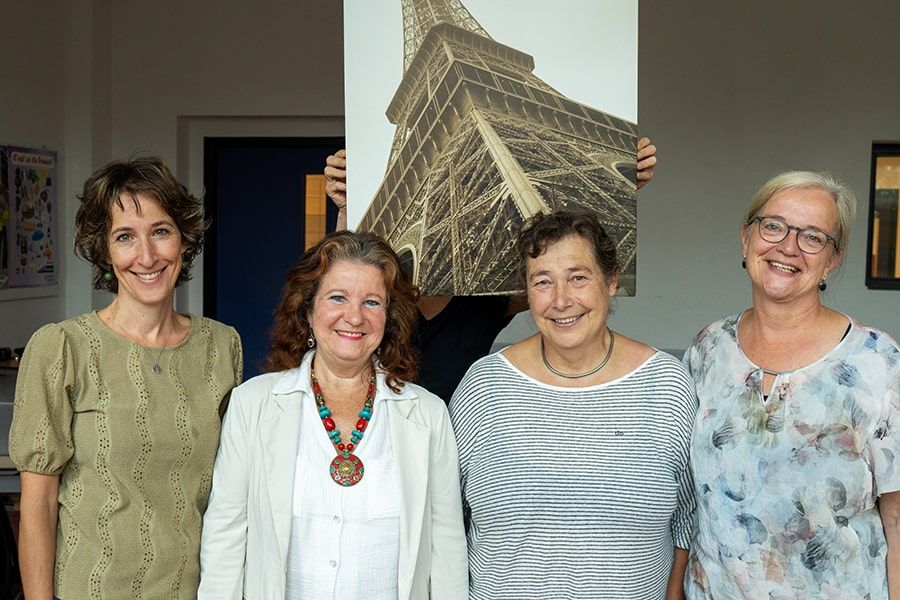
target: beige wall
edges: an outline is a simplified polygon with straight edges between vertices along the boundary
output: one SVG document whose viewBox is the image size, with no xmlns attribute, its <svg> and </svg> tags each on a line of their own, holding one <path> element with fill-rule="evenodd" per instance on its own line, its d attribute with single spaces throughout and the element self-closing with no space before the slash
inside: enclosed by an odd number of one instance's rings
<svg viewBox="0 0 900 600">
<path fill-rule="evenodd" d="M 642 0 L 640 28 L 640 128 L 659 144 L 661 165 L 654 182 L 639 194 L 639 296 L 620 300 L 612 324 L 622 332 L 664 348 L 682 348 L 703 324 L 747 306 L 750 290 L 739 264 L 738 219 L 745 200 L 776 170 L 790 168 L 830 169 L 844 177 L 860 197 L 860 218 L 854 228 L 843 275 L 830 285 L 825 301 L 900 337 L 900 292 L 869 291 L 864 288 L 865 243 L 871 140 L 900 138 L 900 45 L 895 41 L 900 3 L 868 0 L 853 3 L 815 0 L 753 2 L 697 0 L 687 3 Z M 35 44 L 25 27 L 6 27 L 8 46 L 23 51 L 0 56 L 0 78 L 7 92 L 0 96 L 1 142 L 58 148 L 66 177 L 65 227 L 70 232 L 75 190 L 91 168 L 113 157 L 144 150 L 160 153 L 198 193 L 197 164 L 189 161 L 185 137 L 193 122 L 215 122 L 224 133 L 233 118 L 241 131 L 277 129 L 281 119 L 292 124 L 292 134 L 323 119 L 332 127 L 343 111 L 341 2 L 334 0 L 181 1 L 171 0 L 55 0 L 38 3 L 15 2 L 4 22 L 30 23 L 46 32 L 44 44 Z M 57 298 L 0 303 L 1 345 L 22 343 L 39 324 L 76 314 L 107 301 L 102 295 L 90 297 L 88 270 L 72 258 L 63 264 L 63 289 Z M 505 340 L 528 332 L 520 323 Z"/>
</svg>

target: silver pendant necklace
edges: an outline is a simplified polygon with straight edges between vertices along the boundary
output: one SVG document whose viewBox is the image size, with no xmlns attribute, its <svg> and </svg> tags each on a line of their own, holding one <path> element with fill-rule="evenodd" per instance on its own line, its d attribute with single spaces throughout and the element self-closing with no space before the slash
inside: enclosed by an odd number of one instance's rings
<svg viewBox="0 0 900 600">
<path fill-rule="evenodd" d="M 151 370 L 154 374 L 159 375 L 163 373 L 163 369 L 160 364 L 161 357 L 165 347 L 160 348 L 155 360 L 153 360 L 153 357 L 149 349 L 135 341 L 134 337 L 118 322 L 113 314 L 109 314 L 112 320 L 126 336 L 131 341 L 140 347 L 150 358 L 153 362 Z"/>
<path fill-rule="evenodd" d="M 593 368 L 585 372 L 572 374 L 565 373 L 558 370 L 551 365 L 547 359 L 545 351 L 544 340 L 542 335 L 540 339 L 540 348 L 541 356 L 544 366 L 552 373 L 560 377 L 571 379 L 583 378 L 596 373 L 606 365 L 610 359 L 613 352 L 615 338 L 613 333 L 607 326 L 607 330 L 610 336 L 610 343 L 607 353 L 601 362 Z"/>
</svg>

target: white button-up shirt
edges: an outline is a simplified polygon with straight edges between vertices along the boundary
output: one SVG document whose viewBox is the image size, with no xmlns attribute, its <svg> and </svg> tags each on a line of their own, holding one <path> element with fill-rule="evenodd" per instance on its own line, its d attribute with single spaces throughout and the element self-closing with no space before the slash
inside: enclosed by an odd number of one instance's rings
<svg viewBox="0 0 900 600">
<path fill-rule="evenodd" d="M 354 452 L 362 461 L 365 469 L 363 479 L 355 486 L 343 487 L 333 481 L 328 467 L 337 454 L 323 427 L 312 394 L 303 396 L 293 501 L 293 512 L 286 578 L 286 600 L 366 598 L 376 600 L 397 600 L 398 586 L 400 500 L 395 476 L 389 422 L 383 399 L 375 399 L 372 415 L 364 436 Z M 343 441 L 349 440 L 349 432 L 342 432 Z"/>
</svg>

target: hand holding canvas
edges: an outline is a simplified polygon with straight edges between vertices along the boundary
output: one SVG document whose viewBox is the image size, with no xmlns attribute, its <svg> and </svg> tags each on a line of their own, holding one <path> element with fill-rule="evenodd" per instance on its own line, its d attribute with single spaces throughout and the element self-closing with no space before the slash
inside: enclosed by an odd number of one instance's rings
<svg viewBox="0 0 900 600">
<path fill-rule="evenodd" d="M 326 180 L 326 193 L 332 200 L 341 213 L 345 216 L 347 198 L 346 193 L 346 150 L 342 149 L 327 157 L 324 172 Z M 648 137 L 641 137 L 637 143 L 637 188 L 639 189 L 654 176 L 654 169 L 657 164 L 656 147 Z"/>
<path fill-rule="evenodd" d="M 654 176 L 654 167 L 657 165 L 656 148 L 648 137 L 641 137 L 637 143 L 637 180 L 636 185 L 638 190 Z"/>
</svg>

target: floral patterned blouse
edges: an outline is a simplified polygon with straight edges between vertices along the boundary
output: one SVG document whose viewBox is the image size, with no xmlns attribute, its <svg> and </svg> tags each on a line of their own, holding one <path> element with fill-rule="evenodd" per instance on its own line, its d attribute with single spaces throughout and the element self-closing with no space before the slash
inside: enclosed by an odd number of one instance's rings
<svg viewBox="0 0 900 600">
<path fill-rule="evenodd" d="M 828 354 L 804 368 L 778 375 L 765 399 L 762 387 L 763 371 L 745 356 L 737 344 L 738 314 L 711 324 L 698 334 L 684 356 L 685 366 L 696 382 L 699 405 L 693 435 L 691 456 L 697 503 L 697 521 L 684 588 L 689 600 L 704 599 L 887 599 L 886 564 L 887 546 L 876 502 L 879 495 L 900 490 L 900 350 L 892 337 L 852 319 L 848 334 Z"/>
</svg>

